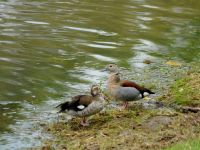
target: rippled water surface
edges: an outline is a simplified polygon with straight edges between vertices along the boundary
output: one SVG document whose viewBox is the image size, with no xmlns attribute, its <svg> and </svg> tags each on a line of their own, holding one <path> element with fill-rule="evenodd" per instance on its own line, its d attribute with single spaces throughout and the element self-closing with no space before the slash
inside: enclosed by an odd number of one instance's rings
<svg viewBox="0 0 200 150">
<path fill-rule="evenodd" d="M 87 0 L 83 1 L 79 0 L 59 1 L 60 0 L 51 1 L 37 0 L 33 1 L 29 0 L 2 0 L 0 3 L 0 117 L 1 121 L 0 128 L 0 149 L 20 149 L 32 146 L 40 145 L 40 131 L 36 124 L 41 120 L 50 121 L 51 111 L 57 104 L 65 98 L 70 96 L 87 90 L 91 85 L 105 79 L 105 74 L 100 71 L 108 62 L 113 62 L 117 63 L 121 66 L 129 68 L 139 68 L 144 67 L 143 59 L 158 60 L 173 59 L 186 62 L 199 61 L 200 57 L 200 1 L 194 0 L 170 0 L 166 1 L 160 0 L 128 0 L 124 1 L 104 0 Z"/>
</svg>

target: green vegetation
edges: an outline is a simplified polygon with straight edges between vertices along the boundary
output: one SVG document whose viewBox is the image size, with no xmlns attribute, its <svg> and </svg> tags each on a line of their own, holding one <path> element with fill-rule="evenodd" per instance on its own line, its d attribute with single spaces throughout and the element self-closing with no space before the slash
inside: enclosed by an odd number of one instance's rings
<svg viewBox="0 0 200 150">
<path fill-rule="evenodd" d="M 166 101 L 169 103 L 174 103 L 185 106 L 189 106 L 196 107 L 200 106 L 200 73 L 198 73 L 198 67 L 195 67 L 197 68 L 190 71 L 189 71 L 185 77 L 176 81 L 175 82 L 172 86 L 169 92 L 164 97 L 164 101 Z M 162 97 L 161 99 L 163 100 Z"/>
<path fill-rule="evenodd" d="M 191 140 L 186 142 L 182 142 L 175 145 L 164 150 L 199 150 L 200 148 L 200 139 L 195 139 L 197 140 Z"/>
</svg>

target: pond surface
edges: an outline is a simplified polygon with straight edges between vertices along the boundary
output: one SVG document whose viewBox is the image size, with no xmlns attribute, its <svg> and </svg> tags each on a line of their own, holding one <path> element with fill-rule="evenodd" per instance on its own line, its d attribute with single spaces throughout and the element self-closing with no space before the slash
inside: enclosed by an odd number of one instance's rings
<svg viewBox="0 0 200 150">
<path fill-rule="evenodd" d="M 75 94 L 86 91 L 94 83 L 98 83 L 105 80 L 105 74 L 100 71 L 107 63 L 112 62 L 118 63 L 122 67 L 139 69 L 146 66 L 142 63 L 144 59 L 149 59 L 153 61 L 168 60 L 176 60 L 186 62 L 194 62 L 200 60 L 200 1 L 194 0 L 170 0 L 166 1 L 160 0 L 134 0 L 120 1 L 108 0 L 104 1 L 94 0 L 47 1 L 41 0 L 2 0 L 0 3 L 0 117 L 1 121 L 0 128 L 0 149 L 21 149 L 41 144 L 41 133 L 40 128 L 36 124 L 41 120 L 48 122 L 51 121 L 51 113 L 56 105 Z"/>
</svg>

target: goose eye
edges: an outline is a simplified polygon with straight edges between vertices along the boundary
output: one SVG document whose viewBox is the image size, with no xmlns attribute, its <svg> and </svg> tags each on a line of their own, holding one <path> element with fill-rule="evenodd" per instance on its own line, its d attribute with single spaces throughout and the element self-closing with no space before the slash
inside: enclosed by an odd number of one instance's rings
<svg viewBox="0 0 200 150">
<path fill-rule="evenodd" d="M 112 65 L 109 66 L 112 67 Z"/>
</svg>

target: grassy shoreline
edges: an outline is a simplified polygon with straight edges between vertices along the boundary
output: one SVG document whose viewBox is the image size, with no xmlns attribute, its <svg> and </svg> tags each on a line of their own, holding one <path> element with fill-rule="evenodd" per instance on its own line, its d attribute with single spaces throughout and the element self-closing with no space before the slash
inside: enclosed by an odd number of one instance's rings
<svg viewBox="0 0 200 150">
<path fill-rule="evenodd" d="M 45 130 L 53 135 L 55 139 L 48 140 L 44 142 L 44 146 L 37 149 L 49 150 L 52 149 L 71 149 L 69 150 L 86 149 L 90 150 L 99 149 L 129 149 L 133 150 L 140 149 L 166 149 L 173 150 L 179 149 L 180 146 L 175 145 L 174 149 L 173 149 L 173 145 L 179 142 L 183 142 L 189 140 L 194 139 L 198 142 L 200 130 L 200 117 L 199 113 L 182 113 L 171 108 L 164 107 L 155 109 L 147 109 L 136 103 L 132 103 L 128 110 L 120 111 L 116 108 L 109 107 L 103 112 L 94 116 L 90 117 L 90 127 L 83 127 L 79 125 L 79 118 L 73 119 L 68 122 L 58 122 L 46 125 Z M 199 90 L 194 89 L 200 89 L 200 74 L 196 68 L 186 71 L 182 77 L 173 82 L 168 91 L 163 94 L 158 98 L 158 96 L 151 98 L 150 96 L 150 101 L 155 99 L 168 104 L 174 104 L 182 106 L 199 107 L 200 102 L 199 97 Z M 194 141 L 185 143 L 188 145 L 199 145 L 192 142 Z M 186 92 L 186 96 L 182 95 Z"/>
</svg>

